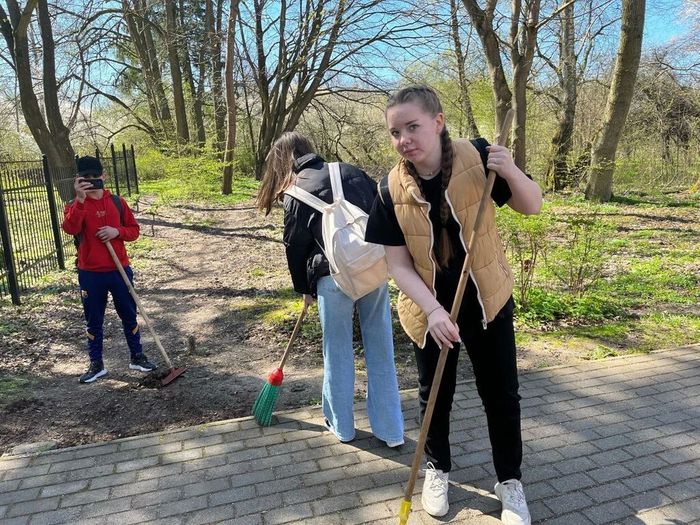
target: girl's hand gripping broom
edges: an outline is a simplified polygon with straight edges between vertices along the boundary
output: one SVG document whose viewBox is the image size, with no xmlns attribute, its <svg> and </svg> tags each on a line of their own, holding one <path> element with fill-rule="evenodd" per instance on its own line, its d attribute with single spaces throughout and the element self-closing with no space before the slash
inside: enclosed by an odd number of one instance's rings
<svg viewBox="0 0 700 525">
<path fill-rule="evenodd" d="M 252 413 L 258 423 L 263 426 L 270 426 L 272 415 L 276 401 L 279 395 L 279 388 L 282 383 L 284 377 L 283 368 L 293 343 L 296 338 L 309 306 L 305 303 L 297 321 L 281 360 L 277 368 L 268 375 L 267 381 L 264 385 L 255 402 L 252 409 Z"/>
<path fill-rule="evenodd" d="M 440 386 L 445 364 L 449 351 L 449 346 L 444 345 L 441 349 L 433 379 L 431 389 L 418 440 L 412 465 L 411 473 L 400 508 L 399 517 L 399 525 L 406 525 L 410 514 L 412 496 L 427 437 L 428 430 L 431 423 L 434 408 Z M 459 312 L 468 277 L 473 261 L 471 255 L 474 241 L 482 219 L 484 210 L 488 204 L 495 179 L 496 172 L 490 169 L 486 182 L 473 228 L 469 238 L 464 262 L 450 314 L 452 322 L 456 322 Z M 499 145 L 505 145 L 509 134 L 514 111 L 510 109 L 505 116 L 497 141 Z"/>
</svg>

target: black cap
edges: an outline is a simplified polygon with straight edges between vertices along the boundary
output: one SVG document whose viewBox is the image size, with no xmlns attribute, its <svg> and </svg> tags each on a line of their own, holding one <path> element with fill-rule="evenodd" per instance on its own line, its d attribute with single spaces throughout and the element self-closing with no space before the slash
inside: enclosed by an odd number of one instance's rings
<svg viewBox="0 0 700 525">
<path fill-rule="evenodd" d="M 103 167 L 99 159 L 95 157 L 91 156 L 82 156 L 77 161 L 78 176 L 101 176 L 103 173 Z"/>
</svg>

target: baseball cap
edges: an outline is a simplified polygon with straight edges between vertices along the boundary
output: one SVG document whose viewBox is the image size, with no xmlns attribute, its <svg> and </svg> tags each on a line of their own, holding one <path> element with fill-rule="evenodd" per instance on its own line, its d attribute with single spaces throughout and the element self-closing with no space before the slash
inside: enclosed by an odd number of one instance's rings
<svg viewBox="0 0 700 525">
<path fill-rule="evenodd" d="M 99 159 L 95 157 L 91 156 L 82 156 L 77 161 L 78 176 L 101 176 L 103 173 L 103 167 Z"/>
</svg>

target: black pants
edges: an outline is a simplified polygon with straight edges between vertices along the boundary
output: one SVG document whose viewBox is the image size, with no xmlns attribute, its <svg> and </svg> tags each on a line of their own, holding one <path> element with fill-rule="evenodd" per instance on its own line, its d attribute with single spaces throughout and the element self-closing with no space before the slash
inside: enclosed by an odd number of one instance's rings
<svg viewBox="0 0 700 525">
<path fill-rule="evenodd" d="M 499 482 L 521 478 L 522 447 L 520 413 L 514 331 L 513 326 L 513 308 L 511 299 L 484 331 L 480 320 L 474 319 L 468 308 L 465 316 L 471 319 L 458 318 L 460 333 L 472 363 L 478 393 L 485 409 L 494 465 Z M 426 455 L 436 468 L 447 472 L 451 470 L 449 433 L 450 415 L 456 384 L 457 367 L 460 345 L 455 344 L 448 355 L 425 447 Z M 424 350 L 414 344 L 419 377 L 419 397 L 421 422 L 424 415 L 440 350 L 429 333 Z"/>
</svg>

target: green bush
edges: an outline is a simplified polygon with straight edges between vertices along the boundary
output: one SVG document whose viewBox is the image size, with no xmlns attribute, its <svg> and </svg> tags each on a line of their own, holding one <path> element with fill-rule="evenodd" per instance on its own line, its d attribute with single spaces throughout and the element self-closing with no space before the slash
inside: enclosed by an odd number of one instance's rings
<svg viewBox="0 0 700 525">
<path fill-rule="evenodd" d="M 538 215 L 525 216 L 508 208 L 501 209 L 497 216 L 498 228 L 513 267 L 515 282 L 515 292 L 518 302 L 523 308 L 527 308 L 529 295 L 532 287 L 536 268 L 547 247 L 547 236 L 550 230 L 552 222 L 551 216 L 548 212 L 546 208 Z"/>
<path fill-rule="evenodd" d="M 584 324 L 619 318 L 625 316 L 623 304 L 615 298 L 607 295 L 591 293 L 587 293 L 581 296 L 575 296 L 567 292 L 547 290 L 540 288 L 532 288 L 530 298 L 526 308 L 519 304 L 516 309 L 516 318 L 529 325 L 538 326 L 542 324 L 556 322 L 565 319 L 569 322 Z"/>
<path fill-rule="evenodd" d="M 560 243 L 556 246 L 551 248 L 545 252 L 547 266 L 552 275 L 557 279 L 573 294 L 580 297 L 585 291 L 602 277 L 604 261 L 609 254 L 608 242 L 612 235 L 612 227 L 601 220 L 600 215 L 600 210 L 593 206 L 590 213 L 580 212 L 565 220 Z"/>
</svg>

